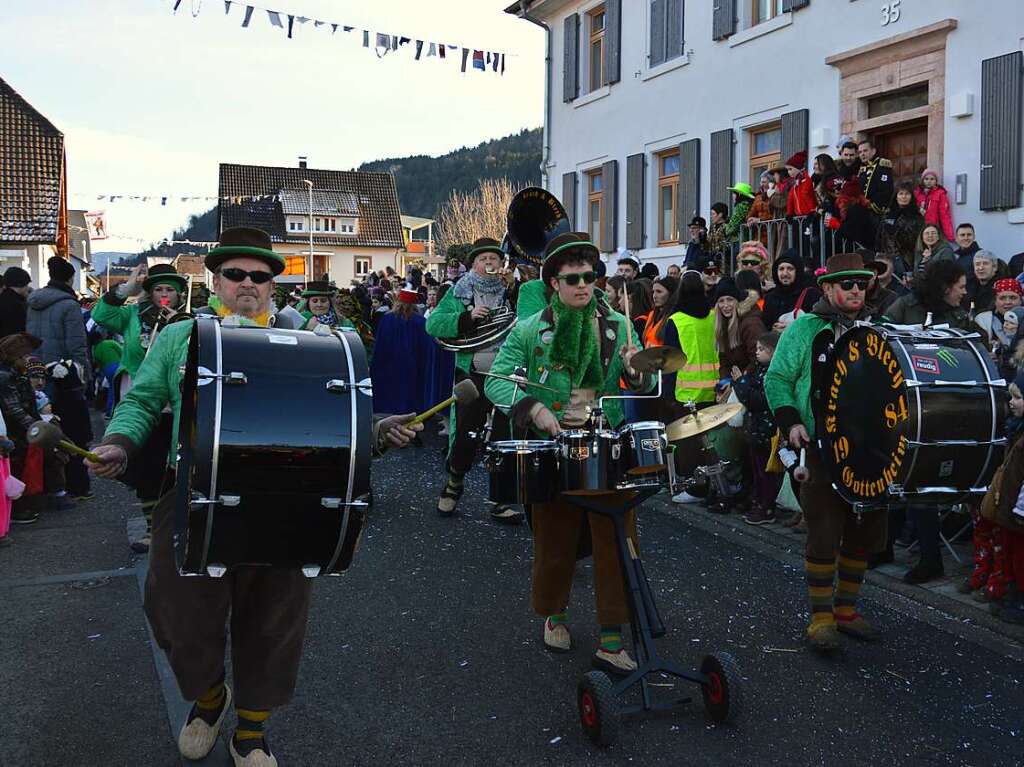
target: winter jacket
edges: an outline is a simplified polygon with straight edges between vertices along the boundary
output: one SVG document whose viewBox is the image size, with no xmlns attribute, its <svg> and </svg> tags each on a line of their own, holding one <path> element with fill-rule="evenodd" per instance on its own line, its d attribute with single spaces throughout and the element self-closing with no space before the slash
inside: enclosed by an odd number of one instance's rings
<svg viewBox="0 0 1024 767">
<path fill-rule="evenodd" d="M 765 333 L 762 311 L 757 304 L 757 293 L 752 293 L 748 298 L 738 304 L 736 310 L 739 317 L 738 337 L 739 343 L 736 347 L 718 350 L 719 364 L 719 374 L 721 379 L 730 378 L 732 367 L 736 366 L 742 371 L 748 370 L 755 361 L 756 344 L 761 335 Z"/>
<path fill-rule="evenodd" d="M 7 435 L 17 443 L 25 443 L 27 430 L 36 422 L 40 420 L 35 393 L 28 377 L 8 364 L 0 364 L 0 411 L 7 428 Z"/>
<path fill-rule="evenodd" d="M 767 366 L 757 363 L 753 370 L 734 380 L 732 385 L 738 399 L 746 408 L 746 430 L 756 445 L 762 447 L 769 445 L 776 431 L 776 426 L 765 391 L 765 377 L 768 370 Z"/>
<path fill-rule="evenodd" d="M 741 227 L 745 224 L 752 206 L 752 201 L 744 199 L 744 200 L 736 204 L 734 209 L 727 224 L 725 233 L 727 240 L 731 241 L 737 239 L 739 235 Z"/>
<path fill-rule="evenodd" d="M 916 187 L 914 193 L 920 210 L 924 216 L 926 225 L 931 224 L 939 225 L 947 240 L 954 241 L 954 231 L 950 205 L 947 191 L 940 184 L 926 191 L 922 186 Z"/>
<path fill-rule="evenodd" d="M 815 435 L 814 401 L 822 390 L 824 362 L 828 347 L 842 330 L 853 322 L 837 313 L 826 298 L 821 298 L 811 312 L 800 316 L 782 334 L 765 378 L 764 390 L 777 425 L 786 436 L 792 426 L 803 423 L 813 441 Z M 868 313 L 864 310 L 857 319 L 868 319 Z"/>
<path fill-rule="evenodd" d="M 925 221 L 916 205 L 912 203 L 902 207 L 894 202 L 893 206 L 883 218 L 881 224 L 878 243 L 874 249 L 879 252 L 892 252 L 897 253 L 907 262 L 912 261 L 915 250 L 921 231 L 925 225 Z"/>
<path fill-rule="evenodd" d="M 973 242 L 969 248 L 958 248 L 954 250 L 954 255 L 956 256 L 958 264 L 969 277 L 974 274 L 974 255 L 981 249 L 977 242 Z M 1017 276 L 1012 274 L 1010 276 Z"/>
<path fill-rule="evenodd" d="M 755 196 L 747 215 L 747 222 L 755 218 L 760 222 L 766 222 L 774 218 L 769 202 L 769 198 L 762 192 L 758 192 Z"/>
<path fill-rule="evenodd" d="M 944 241 L 932 248 L 931 255 L 927 261 L 923 260 L 922 251 L 916 251 L 914 255 L 914 275 L 919 274 L 926 264 L 946 260 L 954 262 L 956 258 L 950 243 Z"/>
<path fill-rule="evenodd" d="M 795 250 L 791 250 L 780 255 L 772 265 L 773 280 L 775 287 L 765 295 L 762 321 L 767 328 L 772 328 L 782 315 L 797 308 L 808 312 L 821 296 L 820 290 L 814 286 L 811 277 L 807 275 Z M 797 272 L 795 281 L 791 285 L 785 286 L 780 283 L 778 276 L 778 266 L 783 263 L 787 263 L 794 266 Z M 805 288 L 807 289 L 800 307 L 795 306 Z"/>
<path fill-rule="evenodd" d="M 1010 439 L 1011 447 L 1007 449 L 1002 465 L 993 477 L 987 493 L 982 502 L 981 512 L 984 517 L 991 519 L 1000 526 L 1018 534 L 1024 534 L 1024 518 L 1014 513 L 1014 509 L 1019 497 L 1021 488 L 1024 484 L 1024 436 L 1019 436 L 1015 439 Z"/>
<path fill-rule="evenodd" d="M 883 316 L 890 306 L 896 302 L 901 296 L 890 289 L 881 286 L 876 283 L 874 287 L 866 298 L 866 302 L 869 314 L 873 317 L 878 317 Z"/>
<path fill-rule="evenodd" d="M 84 318 L 73 290 L 68 285 L 51 280 L 45 287 L 29 295 L 26 325 L 26 331 L 44 341 L 37 354 L 45 364 L 61 360 L 71 360 L 81 366 L 83 383 L 91 376 L 92 370 Z"/>
<path fill-rule="evenodd" d="M 924 305 L 916 293 L 911 293 L 900 298 L 889 307 L 884 314 L 884 321 L 899 325 L 910 325 L 923 324 L 931 312 L 931 325 L 938 325 L 947 324 L 951 327 L 964 330 L 977 331 L 981 330 L 970 318 L 967 312 L 961 307 L 953 307 L 946 304 L 936 308 L 929 308 Z"/>
<path fill-rule="evenodd" d="M 966 284 L 966 291 L 960 307 L 976 315 L 983 312 L 993 310 L 995 298 L 994 285 L 999 275 L 994 276 L 987 283 L 983 284 L 974 276 L 973 272 L 969 272 Z"/>
<path fill-rule="evenodd" d="M 26 323 L 27 304 L 25 298 L 10 288 L 4 288 L 0 293 L 0 338 L 16 333 L 25 331 Z"/>
<path fill-rule="evenodd" d="M 787 216 L 801 216 L 814 213 L 817 207 L 817 201 L 814 191 L 814 183 L 810 175 L 805 171 L 801 171 L 795 179 L 787 199 Z"/>
<path fill-rule="evenodd" d="M 888 159 L 877 157 L 874 160 L 861 164 L 858 175 L 859 183 L 863 190 L 872 211 L 877 215 L 882 215 L 889 207 L 895 193 L 895 181 L 892 163 Z"/>
</svg>

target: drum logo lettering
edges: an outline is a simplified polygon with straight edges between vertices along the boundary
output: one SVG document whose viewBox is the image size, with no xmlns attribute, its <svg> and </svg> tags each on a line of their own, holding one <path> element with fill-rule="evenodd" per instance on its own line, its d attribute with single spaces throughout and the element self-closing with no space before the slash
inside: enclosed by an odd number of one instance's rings
<svg viewBox="0 0 1024 767">
<path fill-rule="evenodd" d="M 646 438 L 641 440 L 641 450 L 649 452 L 654 452 L 660 449 L 661 445 L 661 442 L 659 438 Z"/>
<path fill-rule="evenodd" d="M 915 371 L 935 375 L 941 374 L 938 359 L 934 357 L 924 357 L 913 355 L 911 358 L 913 367 Z"/>
<path fill-rule="evenodd" d="M 907 438 L 901 434 L 889 450 L 868 469 L 869 475 L 858 473 L 855 464 L 864 472 L 863 450 L 866 446 L 860 445 L 861 452 L 855 456 L 855 447 L 845 429 L 864 425 L 844 423 L 840 420 L 841 399 L 847 406 L 852 402 L 861 401 L 866 392 L 858 392 L 857 387 L 863 384 L 863 374 L 868 371 L 882 373 L 881 381 L 889 384 L 878 392 L 878 418 L 886 431 L 899 432 L 902 424 L 909 420 L 909 411 L 903 387 L 905 380 L 897 358 L 889 344 L 878 334 L 871 332 L 866 335 L 863 342 L 852 338 L 845 349 L 841 349 L 833 367 L 832 378 L 828 383 L 824 413 L 826 440 L 840 480 L 849 491 L 862 498 L 872 498 L 885 494 L 890 486 L 897 482 L 908 446 Z M 852 368 L 859 370 L 862 376 L 843 390 Z M 936 373 L 938 369 L 938 362 L 932 358 Z"/>
</svg>

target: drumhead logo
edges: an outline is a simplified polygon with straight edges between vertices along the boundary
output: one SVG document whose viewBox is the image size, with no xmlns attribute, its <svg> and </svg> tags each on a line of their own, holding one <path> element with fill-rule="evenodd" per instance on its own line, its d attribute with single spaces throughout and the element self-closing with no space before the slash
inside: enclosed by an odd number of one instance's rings
<svg viewBox="0 0 1024 767">
<path fill-rule="evenodd" d="M 845 345 L 837 345 L 832 358 L 831 379 L 826 383 L 824 415 L 825 437 L 823 445 L 834 468 L 833 476 L 849 494 L 862 499 L 869 499 L 884 495 L 892 484 L 897 483 L 908 446 L 907 438 L 902 433 L 903 425 L 910 417 L 906 396 L 903 372 L 895 353 L 883 337 L 873 330 L 862 335 L 849 337 Z M 938 373 L 938 360 L 923 357 L 913 360 L 914 369 L 923 370 L 917 365 L 930 366 Z M 865 400 L 864 386 L 872 386 L 872 396 Z"/>
<path fill-rule="evenodd" d="M 913 367 L 915 371 L 935 375 L 939 375 L 941 371 L 939 366 L 938 359 L 934 357 L 923 357 L 915 355 L 911 357 Z"/>
<path fill-rule="evenodd" d="M 957 356 L 949 349 L 942 349 L 937 352 L 937 357 L 953 367 L 957 367 L 959 363 Z"/>
</svg>

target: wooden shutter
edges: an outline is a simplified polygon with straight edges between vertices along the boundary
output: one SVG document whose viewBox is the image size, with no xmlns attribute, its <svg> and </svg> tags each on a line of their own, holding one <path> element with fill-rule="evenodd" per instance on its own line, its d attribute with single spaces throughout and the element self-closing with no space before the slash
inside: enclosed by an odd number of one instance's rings
<svg viewBox="0 0 1024 767">
<path fill-rule="evenodd" d="M 737 15 L 736 12 L 736 0 L 710 0 L 713 4 L 713 40 L 722 40 L 732 35 L 735 31 Z"/>
<path fill-rule="evenodd" d="M 650 44 L 649 63 L 652 68 L 666 61 L 666 22 L 667 0 L 650 0 Z"/>
<path fill-rule="evenodd" d="M 638 250 L 644 248 L 645 212 L 645 155 L 641 153 L 628 156 L 626 160 L 627 164 L 626 191 L 626 226 L 625 245 L 627 249 Z"/>
<path fill-rule="evenodd" d="M 731 128 L 712 133 L 710 137 L 710 203 L 725 202 L 731 209 L 730 194 L 726 189 L 733 185 L 734 171 L 733 131 Z"/>
<path fill-rule="evenodd" d="M 809 110 L 803 109 L 781 115 L 781 161 L 784 162 L 798 151 L 808 151 Z"/>
<path fill-rule="evenodd" d="M 1020 206 L 1022 134 L 1022 67 L 1024 63 L 1024 53 L 1019 51 L 982 61 L 981 128 L 980 204 L 982 211 L 1013 208 Z"/>
<path fill-rule="evenodd" d="M 671 60 L 683 54 L 683 0 L 667 0 L 667 8 L 665 26 L 665 60 Z"/>
<path fill-rule="evenodd" d="M 696 138 L 681 143 L 679 147 L 680 157 L 679 186 L 677 196 L 677 220 L 680 231 L 680 238 L 685 241 L 685 228 L 693 217 L 700 214 L 700 179 L 701 175 L 700 156 L 700 139 Z"/>
<path fill-rule="evenodd" d="M 577 98 L 579 86 L 579 60 L 578 49 L 580 20 L 578 15 L 572 14 L 565 19 L 564 24 L 563 79 L 563 102 L 570 102 Z"/>
<path fill-rule="evenodd" d="M 618 197 L 617 192 L 617 160 L 612 160 L 602 164 L 602 206 L 601 237 L 600 250 L 604 252 L 614 252 L 617 248 L 617 219 L 618 215 L 617 206 Z"/>
<path fill-rule="evenodd" d="M 620 64 L 621 52 L 621 0 L 607 0 L 605 7 L 605 41 L 603 49 L 604 67 L 604 84 L 611 84 L 619 81 L 621 68 Z"/>
<path fill-rule="evenodd" d="M 783 12 L 796 11 L 809 5 L 810 0 L 783 0 L 782 8 Z"/>
<path fill-rule="evenodd" d="M 577 175 L 574 171 L 562 175 L 562 197 L 561 202 L 568 215 L 569 220 L 570 230 L 576 230 L 577 212 L 576 196 L 577 188 Z"/>
</svg>

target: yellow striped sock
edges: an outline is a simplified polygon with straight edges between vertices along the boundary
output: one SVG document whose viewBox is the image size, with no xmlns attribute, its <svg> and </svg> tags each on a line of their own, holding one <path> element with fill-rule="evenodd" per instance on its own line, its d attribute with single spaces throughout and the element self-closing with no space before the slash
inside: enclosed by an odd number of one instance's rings
<svg viewBox="0 0 1024 767">
<path fill-rule="evenodd" d="M 238 726 L 235 732 L 235 737 L 236 741 L 240 741 L 263 738 L 265 723 L 269 717 L 271 712 L 268 710 L 252 710 L 237 708 L 238 720 Z"/>
<path fill-rule="evenodd" d="M 812 625 L 828 623 L 834 623 L 834 617 L 832 612 L 813 612 L 811 618 Z"/>
<path fill-rule="evenodd" d="M 217 711 L 222 707 L 225 697 L 225 686 L 223 680 L 212 687 L 196 700 L 196 704 L 199 709 L 205 711 Z"/>
</svg>

